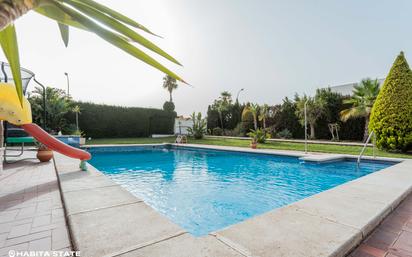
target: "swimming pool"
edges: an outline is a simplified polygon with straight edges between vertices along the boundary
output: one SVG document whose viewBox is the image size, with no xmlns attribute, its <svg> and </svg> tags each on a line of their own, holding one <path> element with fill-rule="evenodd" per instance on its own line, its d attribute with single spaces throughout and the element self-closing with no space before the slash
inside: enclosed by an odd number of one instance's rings
<svg viewBox="0 0 412 257">
<path fill-rule="evenodd" d="M 321 164 L 302 162 L 296 157 L 210 150 L 190 148 L 157 146 L 151 147 L 90 148 L 94 158 L 89 162 L 113 180 L 144 201 L 152 207 L 195 236 L 201 236 L 239 222 L 254 216 L 283 206 L 392 165 L 391 163 L 373 162 L 364 162 L 358 167 L 354 161 L 340 161 Z"/>
</svg>

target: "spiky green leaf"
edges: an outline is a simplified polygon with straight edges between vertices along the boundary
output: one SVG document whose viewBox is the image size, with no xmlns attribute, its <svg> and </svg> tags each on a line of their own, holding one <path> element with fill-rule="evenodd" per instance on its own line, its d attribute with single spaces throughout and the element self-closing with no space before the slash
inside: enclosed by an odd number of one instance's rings
<svg viewBox="0 0 412 257">
<path fill-rule="evenodd" d="M 93 32 L 105 40 L 110 43 L 140 60 L 163 72 L 180 81 L 186 83 L 184 80 L 161 64 L 151 57 L 145 53 L 114 33 L 100 26 L 92 20 L 75 10 L 71 8 L 67 7 L 63 4 L 59 2 L 53 2 L 53 4 L 85 27 L 89 30 Z"/>
<path fill-rule="evenodd" d="M 133 41 L 140 44 L 145 47 L 156 53 L 173 62 L 179 65 L 181 65 L 176 59 L 171 56 L 151 42 L 139 34 L 128 27 L 119 22 L 115 19 L 87 5 L 86 5 L 79 1 L 73 0 L 64 0 L 64 2 L 75 8 L 87 16 L 92 18 L 105 25 L 117 32 L 129 38 Z"/>
<path fill-rule="evenodd" d="M 63 24 L 59 22 L 58 21 L 58 25 L 62 39 L 66 47 L 68 47 L 69 39 L 69 26 L 65 24 Z"/>
<path fill-rule="evenodd" d="M 15 28 L 14 24 L 9 24 L 6 28 L 0 31 L 0 43 L 4 53 L 10 65 L 17 93 L 21 104 L 23 103 L 23 91 L 21 75 L 19 55 L 18 45 Z"/>
<path fill-rule="evenodd" d="M 122 14 L 116 11 L 115 11 L 108 7 L 96 2 L 92 0 L 76 0 L 76 1 L 90 6 L 114 18 L 124 23 L 134 27 L 142 30 L 153 35 L 158 36 L 142 25 Z"/>
</svg>

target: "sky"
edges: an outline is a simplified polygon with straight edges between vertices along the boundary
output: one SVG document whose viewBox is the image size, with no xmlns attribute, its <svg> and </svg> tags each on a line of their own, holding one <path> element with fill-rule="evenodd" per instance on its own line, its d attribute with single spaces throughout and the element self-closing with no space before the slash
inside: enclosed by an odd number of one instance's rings
<svg viewBox="0 0 412 257">
<path fill-rule="evenodd" d="M 284 96 L 293 97 L 295 93 L 313 94 L 316 88 L 343 84 L 358 81 L 365 77 L 378 78 L 385 77 L 398 53 L 403 50 L 407 58 L 412 55 L 412 34 L 410 30 L 412 23 L 412 1 L 404 0 L 315 0 L 311 1 L 303 0 L 282 1 L 274 0 L 210 0 L 206 1 L 184 0 L 100 0 L 100 2 L 129 16 L 163 37 L 159 38 L 142 33 L 182 63 L 183 67 L 178 66 L 155 54 L 156 59 L 181 76 L 193 86 L 179 84 L 179 88 L 173 93 L 177 114 L 187 115 L 195 111 L 206 112 L 207 106 L 225 90 L 231 92 L 234 99 L 241 88 L 246 89 L 239 95 L 239 101 L 273 104 L 281 103 Z M 56 23 L 32 11 L 16 21 L 22 66 L 36 72 L 36 78 L 48 86 L 66 89 L 66 79 L 64 72 L 70 73 L 70 94 L 77 100 L 117 105 L 161 108 L 168 97 L 168 92 L 162 88 L 163 74 L 109 44 L 93 34 L 75 29 L 71 30 L 69 48 L 64 48 Z M 0 60 L 5 60 L 4 55 L 0 52 Z M 28 90 L 35 88 L 33 82 Z"/>
</svg>

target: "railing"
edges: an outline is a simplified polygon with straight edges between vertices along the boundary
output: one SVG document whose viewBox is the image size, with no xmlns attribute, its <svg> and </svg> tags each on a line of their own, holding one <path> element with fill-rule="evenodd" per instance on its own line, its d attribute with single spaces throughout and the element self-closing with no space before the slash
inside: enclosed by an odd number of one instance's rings
<svg viewBox="0 0 412 257">
<path fill-rule="evenodd" d="M 359 165 L 361 161 L 361 159 L 365 151 L 368 144 L 372 138 L 373 136 L 373 143 L 372 141 L 373 149 L 373 157 L 376 158 L 375 149 L 376 136 L 374 132 L 372 131 L 369 135 L 365 143 L 364 144 L 362 149 L 359 155 L 357 160 L 357 164 Z"/>
</svg>

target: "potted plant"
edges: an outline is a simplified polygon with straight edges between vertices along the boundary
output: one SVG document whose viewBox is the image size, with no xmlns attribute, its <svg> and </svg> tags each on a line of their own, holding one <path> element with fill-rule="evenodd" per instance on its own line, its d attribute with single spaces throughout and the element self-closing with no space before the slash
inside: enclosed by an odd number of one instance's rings
<svg viewBox="0 0 412 257">
<path fill-rule="evenodd" d="M 250 145 L 252 149 L 256 149 L 258 143 L 265 143 L 265 142 L 268 137 L 268 136 L 265 130 L 261 129 L 257 128 L 259 129 L 254 130 L 252 129 L 247 135 L 252 138 L 251 144 Z"/>
<path fill-rule="evenodd" d="M 86 144 L 86 140 L 84 132 L 79 130 L 77 130 L 72 134 L 80 137 L 79 139 L 79 143 L 80 145 L 84 145 Z"/>
<path fill-rule="evenodd" d="M 39 148 L 38 146 L 37 157 L 40 162 L 46 162 L 50 161 L 53 157 L 53 151 L 48 148 L 48 147 L 42 144 L 40 144 Z"/>
<path fill-rule="evenodd" d="M 257 139 L 254 137 L 253 136 L 250 144 L 250 145 L 252 149 L 257 149 Z"/>
</svg>

